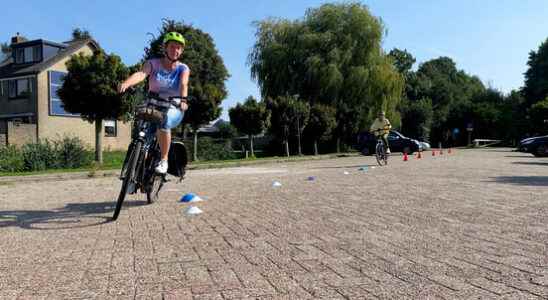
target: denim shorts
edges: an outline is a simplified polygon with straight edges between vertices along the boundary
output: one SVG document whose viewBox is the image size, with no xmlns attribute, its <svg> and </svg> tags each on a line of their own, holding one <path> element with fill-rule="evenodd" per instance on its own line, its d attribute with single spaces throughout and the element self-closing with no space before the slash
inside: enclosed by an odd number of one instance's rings
<svg viewBox="0 0 548 300">
<path fill-rule="evenodd" d="M 179 109 L 174 107 L 175 106 L 171 106 L 167 111 L 164 117 L 164 118 L 160 124 L 153 124 L 153 125 L 150 129 L 152 133 L 156 131 L 158 128 L 162 131 L 166 132 L 170 132 L 172 128 L 174 128 L 178 126 L 181 122 L 184 116 L 184 112 Z"/>
</svg>

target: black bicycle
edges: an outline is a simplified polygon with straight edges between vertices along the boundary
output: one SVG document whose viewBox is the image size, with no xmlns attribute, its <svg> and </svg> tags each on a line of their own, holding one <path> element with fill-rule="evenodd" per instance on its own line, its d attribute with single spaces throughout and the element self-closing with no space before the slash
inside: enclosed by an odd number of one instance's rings
<svg viewBox="0 0 548 300">
<path fill-rule="evenodd" d="M 116 220 L 118 217 L 127 194 L 134 194 L 138 192 L 145 193 L 149 204 L 154 202 L 158 199 L 160 190 L 167 181 L 166 174 L 157 174 L 154 169 L 161 157 L 159 144 L 156 137 L 156 132 L 153 132 L 152 126 L 161 122 L 170 106 L 179 107 L 182 99 L 179 97 L 171 97 L 168 99 L 161 98 L 158 94 L 149 92 L 145 104 L 137 107 L 134 113 L 134 124 L 132 132 L 132 140 L 129 146 L 123 165 L 120 176 L 122 184 L 113 216 L 111 220 Z M 184 165 L 182 165 L 182 169 L 176 172 L 182 181 L 186 164 L 186 149 L 183 149 L 185 153 Z M 170 166 L 170 169 L 177 168 L 177 166 Z"/>
<path fill-rule="evenodd" d="M 389 155 L 386 150 L 386 147 L 382 139 L 382 135 L 379 134 L 377 137 L 377 142 L 375 150 L 376 159 L 378 163 L 380 166 L 384 166 L 388 164 L 388 159 Z M 383 131 L 386 129 L 378 129 L 374 131 L 377 132 Z"/>
</svg>

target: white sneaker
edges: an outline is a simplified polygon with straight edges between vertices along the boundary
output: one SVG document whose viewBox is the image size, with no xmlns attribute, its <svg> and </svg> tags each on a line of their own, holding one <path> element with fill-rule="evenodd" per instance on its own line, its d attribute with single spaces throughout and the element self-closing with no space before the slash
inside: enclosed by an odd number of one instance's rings
<svg viewBox="0 0 548 300">
<path fill-rule="evenodd" d="M 168 161 L 166 160 L 161 160 L 156 167 L 155 170 L 156 173 L 163 174 L 167 173 L 168 167 Z"/>
<path fill-rule="evenodd" d="M 386 154 L 390 154 L 391 152 L 389 148 L 386 149 Z"/>
</svg>

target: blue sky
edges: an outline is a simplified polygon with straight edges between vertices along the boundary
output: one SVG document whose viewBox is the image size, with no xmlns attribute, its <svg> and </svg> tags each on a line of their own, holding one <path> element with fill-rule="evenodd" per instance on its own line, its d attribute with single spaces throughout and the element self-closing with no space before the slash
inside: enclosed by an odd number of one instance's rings
<svg viewBox="0 0 548 300">
<path fill-rule="evenodd" d="M 31 39 L 41 38 L 60 42 L 68 39 L 73 28 L 78 27 L 88 29 L 106 50 L 120 55 L 126 64 L 133 64 L 141 58 L 148 39 L 147 32 L 157 33 L 163 18 L 182 20 L 211 34 L 231 76 L 227 83 L 229 96 L 223 103 L 223 118 L 227 119 L 227 109 L 250 95 L 259 96 L 258 88 L 251 78 L 246 61 L 247 55 L 254 42 L 254 29 L 250 23 L 272 16 L 292 19 L 301 18 L 307 8 L 316 7 L 328 1 L 304 0 L 251 0 L 229 1 L 224 0 L 148 1 L 113 1 L 99 0 L 91 1 L 32 0 L 28 1 L 10 1 L 2 5 L 2 17 L 0 21 L 0 41 L 6 41 L 17 32 Z M 395 47 L 406 49 L 416 57 L 418 63 L 441 56 L 448 56 L 455 60 L 458 68 L 480 77 L 484 83 L 506 92 L 521 87 L 529 51 L 537 49 L 548 36 L 548 1 L 542 0 L 517 1 L 513 0 L 392 0 L 371 0 L 362 2 L 369 6 L 373 15 L 381 17 L 389 32 L 383 42 L 383 48 L 388 51 Z"/>
</svg>

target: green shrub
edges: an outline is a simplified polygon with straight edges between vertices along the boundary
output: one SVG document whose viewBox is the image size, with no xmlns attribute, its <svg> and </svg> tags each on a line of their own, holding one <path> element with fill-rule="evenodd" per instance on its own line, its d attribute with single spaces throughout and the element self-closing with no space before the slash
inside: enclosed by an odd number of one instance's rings
<svg viewBox="0 0 548 300">
<path fill-rule="evenodd" d="M 39 141 L 36 143 L 31 143 L 23 145 L 21 149 L 23 156 L 25 168 L 25 171 L 39 171 L 59 167 L 59 163 L 58 154 L 56 150 L 54 145 L 47 140 L 43 141 L 45 142 Z"/>
<path fill-rule="evenodd" d="M 21 151 L 11 144 L 10 146 L 4 147 L 0 147 L 0 172 L 20 172 L 24 170 L 25 164 L 23 156 Z"/>
<path fill-rule="evenodd" d="M 233 159 L 237 158 L 237 156 L 224 140 L 217 142 L 209 137 L 203 137 L 198 139 L 198 159 L 203 160 L 224 160 Z M 191 151 L 192 148 L 186 148 Z M 186 145 L 187 147 L 190 145 Z M 192 145 L 189 146 L 192 147 Z"/>
<path fill-rule="evenodd" d="M 90 165 L 92 161 L 92 153 L 86 150 L 83 142 L 79 138 L 75 137 L 64 137 L 62 140 L 54 142 L 57 161 L 56 166 L 60 168 L 78 168 Z"/>
</svg>

